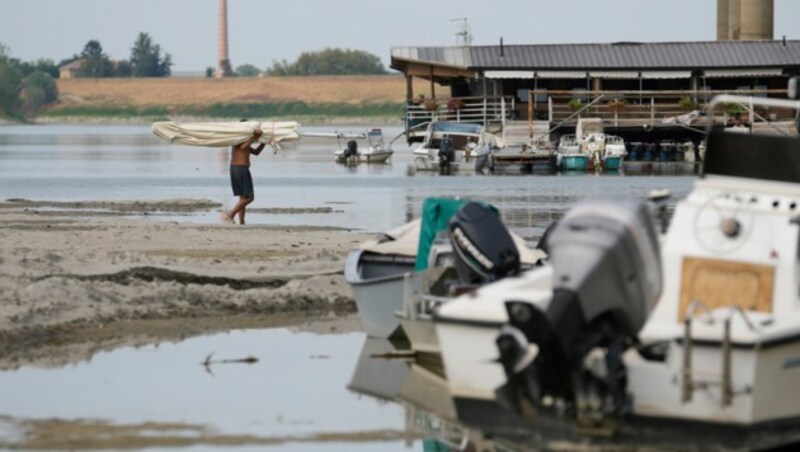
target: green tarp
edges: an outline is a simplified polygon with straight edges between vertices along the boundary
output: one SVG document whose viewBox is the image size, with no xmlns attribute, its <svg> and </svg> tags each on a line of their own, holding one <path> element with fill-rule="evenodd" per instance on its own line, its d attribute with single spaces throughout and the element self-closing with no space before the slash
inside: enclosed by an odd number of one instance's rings
<svg viewBox="0 0 800 452">
<path fill-rule="evenodd" d="M 472 201 L 466 199 L 452 198 L 427 198 L 423 203 L 421 216 L 422 220 L 420 231 L 416 264 L 415 269 L 418 271 L 427 269 L 428 265 L 428 256 L 434 240 L 438 232 L 446 229 L 451 218 L 464 205 Z M 495 211 L 497 214 L 497 209 L 489 204 L 481 203 Z"/>
</svg>

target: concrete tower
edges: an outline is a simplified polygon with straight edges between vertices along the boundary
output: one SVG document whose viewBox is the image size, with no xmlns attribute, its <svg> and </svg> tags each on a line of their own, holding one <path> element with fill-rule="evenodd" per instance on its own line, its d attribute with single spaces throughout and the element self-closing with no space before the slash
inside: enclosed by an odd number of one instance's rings
<svg viewBox="0 0 800 452">
<path fill-rule="evenodd" d="M 232 72 L 229 57 L 228 35 L 227 22 L 227 0 L 219 0 L 219 19 L 218 42 L 218 66 L 215 75 L 218 78 L 224 77 L 232 75 Z"/>
<path fill-rule="evenodd" d="M 774 40 L 774 0 L 717 0 L 717 40 Z"/>
</svg>

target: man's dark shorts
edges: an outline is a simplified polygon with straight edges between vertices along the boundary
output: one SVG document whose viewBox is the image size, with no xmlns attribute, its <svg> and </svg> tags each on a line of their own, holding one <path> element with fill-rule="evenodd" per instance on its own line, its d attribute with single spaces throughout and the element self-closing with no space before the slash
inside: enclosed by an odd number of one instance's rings
<svg viewBox="0 0 800 452">
<path fill-rule="evenodd" d="M 242 166 L 238 166 L 230 165 L 230 177 L 234 196 L 238 196 L 246 198 L 254 198 L 254 193 L 253 182 L 249 168 Z"/>
</svg>

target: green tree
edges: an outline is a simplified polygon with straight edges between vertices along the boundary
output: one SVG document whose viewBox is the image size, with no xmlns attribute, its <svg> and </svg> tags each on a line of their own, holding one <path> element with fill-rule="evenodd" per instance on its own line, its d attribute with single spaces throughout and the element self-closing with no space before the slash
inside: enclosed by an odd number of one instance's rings
<svg viewBox="0 0 800 452">
<path fill-rule="evenodd" d="M 120 60 L 115 64 L 114 69 L 114 77 L 131 77 L 133 72 L 133 68 L 130 62 L 126 60 Z"/>
<path fill-rule="evenodd" d="M 330 48 L 317 52 L 303 52 L 294 63 L 288 63 L 284 60 L 280 62 L 275 62 L 266 72 L 272 75 L 282 76 L 291 75 L 354 75 L 385 74 L 386 71 L 379 57 L 364 51 L 345 49 Z"/>
<path fill-rule="evenodd" d="M 206 78 L 212 78 L 214 75 L 214 71 L 215 71 L 213 67 L 210 66 L 206 68 L 205 73 Z"/>
<path fill-rule="evenodd" d="M 8 48 L 4 45 L 0 43 L 0 116 L 16 116 L 20 102 L 21 82 L 22 78 L 19 71 L 12 62 L 8 55 Z"/>
<path fill-rule="evenodd" d="M 48 104 L 57 101 L 59 92 L 54 78 L 48 73 L 38 70 L 25 77 L 22 84 L 23 86 L 23 92 L 36 88 L 40 89 L 44 96 L 43 100 L 45 104 Z"/>
<path fill-rule="evenodd" d="M 256 66 L 249 64 L 238 65 L 235 71 L 236 75 L 244 77 L 254 77 L 258 76 L 261 72 Z"/>
<path fill-rule="evenodd" d="M 102 46 L 99 41 L 95 40 L 88 41 L 79 57 L 84 60 L 76 74 L 80 77 L 92 77 L 96 78 L 113 76 L 113 65 L 107 54 L 103 52 Z"/>
<path fill-rule="evenodd" d="M 132 68 L 132 75 L 135 77 L 168 77 L 171 73 L 171 67 L 172 63 L 170 54 L 166 53 L 162 59 L 161 54 L 161 50 L 159 45 L 155 44 L 147 33 L 140 33 L 137 38 L 131 51 L 130 63 Z"/>
</svg>

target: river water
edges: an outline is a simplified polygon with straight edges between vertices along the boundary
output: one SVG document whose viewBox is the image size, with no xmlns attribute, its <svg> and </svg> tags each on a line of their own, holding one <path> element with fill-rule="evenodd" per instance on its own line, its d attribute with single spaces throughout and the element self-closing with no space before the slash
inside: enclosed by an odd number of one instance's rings
<svg viewBox="0 0 800 452">
<path fill-rule="evenodd" d="M 363 333 L 315 334 L 278 328 L 237 331 L 136 348 L 126 347 L 94 355 L 91 360 L 54 368 L 26 366 L 0 373 L 0 440 L 12 441 L 22 428 L 10 420 L 60 419 L 78 421 L 96 420 L 123 425 L 150 422 L 202 426 L 219 435 L 246 435 L 280 439 L 272 445 L 288 450 L 402 450 L 431 448 L 419 426 L 443 426 L 441 419 L 422 416 L 411 405 L 386 401 L 393 398 L 374 389 L 402 383 L 409 373 L 409 363 L 380 363 L 377 374 L 362 378 L 366 338 Z M 695 177 L 612 174 L 529 174 L 441 176 L 419 172 L 410 176 L 411 150 L 398 140 L 391 164 L 347 167 L 332 162 L 337 140 L 307 139 L 273 154 L 268 149 L 252 163 L 256 193 L 255 209 L 288 208 L 297 213 L 249 212 L 248 223 L 320 225 L 367 231 L 384 231 L 418 216 L 423 199 L 430 196 L 458 196 L 494 203 L 509 227 L 532 240 L 577 201 L 598 194 L 643 198 L 653 189 L 667 188 L 677 200 L 688 192 Z M 234 201 L 228 182 L 228 151 L 166 144 L 156 139 L 147 126 L 0 125 L 0 200 L 23 198 L 38 201 L 208 199 L 230 207 Z M 217 222 L 216 211 L 151 217 L 153 221 Z M 241 358 L 244 352 L 259 359 L 255 364 L 231 363 L 206 367 L 199 365 L 211 351 L 216 359 Z M 307 132 L 363 132 L 363 127 L 306 127 Z M 170 434 L 199 435 L 189 427 L 176 427 Z M 332 433 L 343 435 L 338 439 L 319 440 L 319 436 Z M 401 130 L 388 127 L 384 136 L 394 137 Z"/>
<path fill-rule="evenodd" d="M 337 147 L 336 139 L 314 139 L 288 145 L 274 155 L 268 149 L 251 161 L 257 198 L 250 208 L 291 208 L 293 212 L 309 211 L 301 215 L 293 213 L 253 213 L 248 216 L 250 223 L 324 225 L 375 232 L 390 229 L 418 215 L 423 200 L 430 196 L 457 196 L 490 202 L 498 207 L 507 225 L 525 236 L 536 235 L 578 200 L 595 195 L 645 197 L 652 189 L 667 188 L 678 198 L 687 193 L 693 180 L 692 176 L 668 176 L 601 174 L 513 174 L 486 176 L 467 173 L 446 177 L 424 172 L 407 175 L 412 153 L 402 139 L 395 142 L 391 164 L 348 167 L 332 163 L 332 153 Z M 43 126 L 0 126 L 0 199 L 21 198 L 45 201 L 110 200 L 200 198 L 220 202 L 229 208 L 235 202 L 228 182 L 228 150 L 166 144 L 155 137 L 147 126 L 104 126 L 47 125 Z M 364 127 L 304 127 L 303 132 L 364 132 Z M 215 211 L 185 216 L 179 221 L 212 222 L 218 220 Z M 383 130 L 387 140 L 401 132 L 398 127 Z"/>
</svg>

